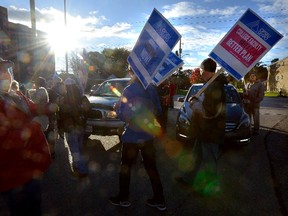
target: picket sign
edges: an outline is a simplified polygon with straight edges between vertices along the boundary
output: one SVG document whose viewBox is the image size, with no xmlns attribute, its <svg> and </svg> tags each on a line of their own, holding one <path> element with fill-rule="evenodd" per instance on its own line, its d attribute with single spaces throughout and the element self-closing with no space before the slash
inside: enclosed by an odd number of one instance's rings
<svg viewBox="0 0 288 216">
<path fill-rule="evenodd" d="M 203 86 L 195 96 L 197 99 L 202 94 L 209 85 L 211 83 L 225 70 L 227 72 L 237 80 L 242 79 L 256 64 L 283 36 L 253 11 L 251 9 L 247 9 L 247 10 L 210 53 L 209 56 L 213 59 L 223 68 L 216 72 L 212 78 Z"/>
</svg>

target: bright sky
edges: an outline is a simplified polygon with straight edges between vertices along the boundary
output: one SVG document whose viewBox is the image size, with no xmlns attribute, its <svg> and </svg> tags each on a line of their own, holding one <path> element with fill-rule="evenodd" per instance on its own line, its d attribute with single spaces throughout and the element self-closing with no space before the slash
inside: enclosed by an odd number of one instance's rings
<svg viewBox="0 0 288 216">
<path fill-rule="evenodd" d="M 184 69 L 197 67 L 204 58 L 207 58 L 211 51 L 247 9 L 250 8 L 284 36 L 262 59 L 261 61 L 268 65 L 272 59 L 278 58 L 282 59 L 288 56 L 288 0 L 243 0 L 239 1 L 225 0 L 198 0 L 188 1 L 166 0 L 104 0 L 100 1 L 94 0 L 66 0 L 67 35 L 64 31 L 64 0 L 35 0 L 36 12 L 36 29 L 49 33 L 51 42 L 55 49 L 57 59 L 56 64 L 57 70 L 61 69 L 65 70 L 65 61 L 64 59 L 65 47 L 71 50 L 84 48 L 89 51 L 97 51 L 101 52 L 104 48 L 119 48 L 123 47 L 131 50 L 135 44 L 145 24 L 153 9 L 156 8 L 178 31 L 182 36 L 181 43 L 182 51 L 182 57 L 184 61 Z M 23 24 L 31 27 L 30 8 L 30 0 L 1 0 L 0 6 L 8 8 L 8 18 L 10 22 Z M 175 47 L 173 51 L 179 50 L 180 42 Z"/>
</svg>

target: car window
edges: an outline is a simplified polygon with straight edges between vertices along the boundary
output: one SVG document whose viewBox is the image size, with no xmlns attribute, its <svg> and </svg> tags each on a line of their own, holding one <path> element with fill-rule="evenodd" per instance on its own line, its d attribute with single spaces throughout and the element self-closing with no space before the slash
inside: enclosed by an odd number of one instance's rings
<svg viewBox="0 0 288 216">
<path fill-rule="evenodd" d="M 191 97 L 197 93 L 202 87 L 202 84 L 201 86 L 195 85 L 193 86 L 192 86 L 189 92 L 187 98 L 186 96 L 186 101 L 188 101 L 190 97 Z"/>
<path fill-rule="evenodd" d="M 240 103 L 241 101 L 240 97 L 238 93 L 234 87 L 232 86 L 226 85 L 225 87 L 226 99 L 226 103 Z M 201 85 L 196 85 L 192 86 L 189 92 L 187 98 L 186 96 L 186 101 L 188 101 L 190 97 L 191 97 L 197 93 L 203 86 Z"/>
<path fill-rule="evenodd" d="M 124 80 L 115 81 L 117 80 L 113 81 L 106 81 L 101 84 L 93 94 L 95 96 L 103 96 L 116 97 L 120 97 L 124 89 L 128 84 L 128 81 Z"/>
<path fill-rule="evenodd" d="M 225 88 L 226 98 L 226 103 L 240 103 L 241 101 L 240 97 L 238 93 L 234 87 L 230 86 L 226 86 Z"/>
</svg>

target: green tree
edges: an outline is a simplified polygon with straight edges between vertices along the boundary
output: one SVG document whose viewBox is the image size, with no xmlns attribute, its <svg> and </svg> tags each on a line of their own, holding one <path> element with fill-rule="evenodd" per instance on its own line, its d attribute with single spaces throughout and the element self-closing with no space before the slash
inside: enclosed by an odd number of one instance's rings
<svg viewBox="0 0 288 216">
<path fill-rule="evenodd" d="M 104 49 L 102 52 L 102 53 L 105 58 L 105 60 L 103 68 L 106 74 L 112 74 L 120 78 L 125 77 L 127 74 L 127 70 L 128 64 L 127 59 L 130 53 L 131 52 L 123 48 L 116 48 L 114 49 Z"/>
<path fill-rule="evenodd" d="M 258 62 L 248 73 L 244 76 L 245 82 L 249 82 L 249 77 L 252 72 L 256 73 L 257 79 L 259 79 L 263 81 L 263 80 L 267 80 L 268 76 L 268 72 L 267 65 L 262 62 Z"/>
</svg>

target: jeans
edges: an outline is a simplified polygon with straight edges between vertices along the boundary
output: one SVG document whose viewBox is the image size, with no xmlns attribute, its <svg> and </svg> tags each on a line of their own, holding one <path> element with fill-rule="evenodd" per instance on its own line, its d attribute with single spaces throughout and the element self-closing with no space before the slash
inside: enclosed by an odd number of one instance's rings
<svg viewBox="0 0 288 216">
<path fill-rule="evenodd" d="M 72 161 L 68 160 L 72 163 L 73 170 L 81 173 L 84 174 L 88 173 L 88 168 L 82 155 L 83 140 L 84 134 L 83 135 L 83 130 L 75 128 L 75 129 L 65 133 L 65 137 L 70 150 L 71 156 Z"/>
<path fill-rule="evenodd" d="M 206 187 L 205 186 L 206 182 L 208 184 L 215 180 L 217 180 L 218 176 L 218 167 L 219 149 L 219 145 L 214 143 L 207 143 L 196 140 L 193 147 L 192 151 L 191 160 L 191 165 L 190 169 L 186 170 L 184 173 L 183 178 L 186 182 L 195 187 L 195 189 L 202 189 L 198 187 Z M 202 184 L 202 186 L 199 186 L 199 184 Z"/>
<path fill-rule="evenodd" d="M 253 118 L 253 127 L 254 131 L 258 132 L 260 127 L 260 114 L 259 107 L 255 106 L 257 107 L 252 107 L 249 114 L 250 119 L 251 123 Z"/>
<path fill-rule="evenodd" d="M 153 141 L 149 141 L 142 144 L 132 143 L 122 143 L 122 147 L 121 166 L 119 176 L 119 189 L 120 187 L 119 194 L 120 198 L 125 200 L 129 198 L 129 190 L 131 173 L 132 165 L 136 162 L 138 155 L 139 151 L 141 151 L 144 167 L 150 179 L 151 184 L 154 195 L 154 199 L 159 202 L 164 202 L 163 189 L 162 184 L 160 178 L 156 165 L 156 161 L 155 150 Z"/>
<path fill-rule="evenodd" d="M 21 216 L 25 215 L 34 216 L 40 216 L 41 214 L 41 199 L 42 189 L 41 180 L 37 179 L 33 179 L 23 185 L 17 187 L 2 193 L 1 194 L 10 209 L 10 215 L 13 216 Z"/>
</svg>

